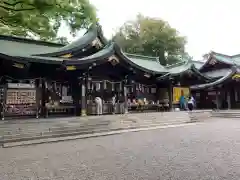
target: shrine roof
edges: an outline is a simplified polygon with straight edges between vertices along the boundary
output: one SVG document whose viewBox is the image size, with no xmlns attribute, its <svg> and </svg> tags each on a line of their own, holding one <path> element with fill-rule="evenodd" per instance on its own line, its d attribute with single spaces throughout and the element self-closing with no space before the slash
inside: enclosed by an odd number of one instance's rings
<svg viewBox="0 0 240 180">
<path fill-rule="evenodd" d="M 202 73 L 205 75 L 212 78 L 219 78 L 223 77 L 231 71 L 231 68 L 226 68 L 222 69 L 218 69 L 206 72 Z"/>
<path fill-rule="evenodd" d="M 67 58 L 50 57 L 39 56 L 35 56 L 29 55 L 31 56 L 17 57 L 16 58 L 21 61 L 22 59 L 22 62 L 39 63 L 52 64 L 62 64 L 64 60 L 67 60 Z"/>
<path fill-rule="evenodd" d="M 232 79 L 233 75 L 235 75 L 237 71 L 236 67 L 233 67 L 230 72 L 229 70 L 228 73 L 224 74 L 226 75 L 212 82 L 203 84 L 195 85 L 191 86 L 190 88 L 193 90 L 198 90 L 208 88 L 215 86 L 216 86 L 225 82 L 231 79 Z"/>
<path fill-rule="evenodd" d="M 32 40 L 24 38 L 14 37 L 0 35 L 0 53 L 5 54 L 11 56 L 22 56 L 49 51 L 54 51 L 58 49 L 64 45 L 59 44 L 51 43 L 40 41 Z"/>
<path fill-rule="evenodd" d="M 108 42 L 107 41 L 103 36 L 101 28 L 99 25 L 92 25 L 85 34 L 81 37 L 65 46 L 61 44 L 46 42 L 17 37 L 5 36 L 1 35 L 0 38 L 0 53 L 5 54 L 11 56 L 20 56 L 22 57 L 31 55 L 40 56 L 61 56 L 66 54 L 71 53 L 74 51 L 79 51 L 88 46 L 97 38 L 104 44 Z"/>
<path fill-rule="evenodd" d="M 239 55 L 234 55 L 232 56 L 219 53 L 212 51 L 208 54 L 208 55 L 207 59 L 204 64 L 200 67 L 200 70 L 205 69 L 203 68 L 207 66 L 205 65 L 211 64 L 213 60 L 214 62 L 215 60 L 221 63 L 223 63 L 230 66 L 237 65 L 239 66 L 240 64 L 240 55 L 238 54 Z"/>
<path fill-rule="evenodd" d="M 195 61 L 188 59 L 184 59 L 184 60 L 175 64 L 171 65 L 165 67 L 168 73 L 168 74 L 161 76 L 157 79 L 161 81 L 162 80 L 171 77 L 178 76 L 185 73 L 190 72 L 194 73 L 197 76 L 202 78 L 203 79 L 208 82 L 211 81 L 212 78 L 204 74 L 199 71 L 199 67 L 196 67 L 195 64 L 199 64 L 201 65 L 204 63 L 196 61 Z"/>
<path fill-rule="evenodd" d="M 90 56 L 83 58 L 75 60 L 70 59 L 63 62 L 68 65 L 78 65 L 91 62 L 98 61 L 106 61 L 110 56 L 115 55 L 119 60 L 120 61 L 124 61 L 129 64 L 129 65 L 140 69 L 147 72 L 154 74 L 159 74 L 166 73 L 167 71 L 165 67 L 161 65 L 156 57 L 151 57 L 139 55 L 135 55 L 131 54 L 123 53 L 119 46 L 116 43 L 112 42 L 111 44 L 106 46 L 105 48 Z"/>
<path fill-rule="evenodd" d="M 126 56 L 126 58 L 127 58 L 135 64 L 142 67 L 152 71 L 153 72 L 162 73 L 166 73 L 168 72 L 166 68 L 160 64 L 158 57 L 152 57 L 133 54 L 124 53 L 122 54 Z"/>
<path fill-rule="evenodd" d="M 184 61 L 168 66 L 166 66 L 166 68 L 170 74 L 174 76 L 177 75 L 178 75 L 187 71 L 190 70 L 190 69 L 192 65 L 191 61 L 189 60 L 182 60 Z"/>
<path fill-rule="evenodd" d="M 71 54 L 75 52 L 82 51 L 90 45 L 91 47 L 93 44 L 94 40 L 99 40 L 102 46 L 104 46 L 106 45 L 108 41 L 106 39 L 103 35 L 100 25 L 96 24 L 93 24 L 83 36 L 68 44 L 54 51 L 49 52 L 45 53 L 38 53 L 34 55 L 53 56 L 59 57 L 62 56 L 66 54 Z"/>
</svg>

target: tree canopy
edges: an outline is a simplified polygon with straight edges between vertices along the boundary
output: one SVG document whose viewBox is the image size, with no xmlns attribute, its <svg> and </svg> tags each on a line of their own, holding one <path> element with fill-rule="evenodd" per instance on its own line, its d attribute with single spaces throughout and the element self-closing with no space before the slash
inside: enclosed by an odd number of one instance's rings
<svg viewBox="0 0 240 180">
<path fill-rule="evenodd" d="M 149 56 L 155 56 L 159 57 L 161 64 L 171 64 L 175 63 L 181 59 L 178 58 L 185 54 L 185 50 L 186 38 L 179 35 L 178 31 L 170 26 L 166 21 L 159 19 L 154 18 L 146 17 L 142 15 L 138 15 L 134 21 L 129 21 L 119 28 L 119 29 L 113 37 L 113 40 L 117 42 L 122 48 L 125 52 L 130 53 L 139 54 Z"/>
<path fill-rule="evenodd" d="M 90 23 L 96 22 L 96 11 L 94 7 L 90 4 L 88 0 L 0 0 L 0 34 L 9 35 L 14 35 L 26 37 L 38 38 L 42 40 L 66 42 L 66 39 L 63 37 L 57 37 L 58 30 L 63 22 L 69 27 L 71 34 L 75 34 L 79 29 L 88 27 Z"/>
</svg>

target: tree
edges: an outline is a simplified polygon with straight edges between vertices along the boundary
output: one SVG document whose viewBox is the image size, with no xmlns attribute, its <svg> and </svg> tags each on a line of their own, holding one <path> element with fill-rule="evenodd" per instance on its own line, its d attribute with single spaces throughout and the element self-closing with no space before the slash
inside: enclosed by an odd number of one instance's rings
<svg viewBox="0 0 240 180">
<path fill-rule="evenodd" d="M 40 40 L 56 41 L 62 37 L 57 37 L 57 33 L 60 27 L 63 22 L 70 28 L 70 32 L 74 35 L 79 29 L 88 27 L 92 23 L 96 21 L 96 11 L 94 7 L 90 4 L 88 0 L 0 0 L 0 33 L 6 35 L 14 35 L 42 39 Z"/>
<path fill-rule="evenodd" d="M 158 56 L 161 63 L 165 65 L 174 63 L 180 59 L 176 58 L 180 55 L 185 54 L 185 50 L 186 38 L 182 36 L 180 36 L 176 29 L 172 28 L 167 22 L 160 19 L 146 17 L 142 15 L 138 15 L 136 20 L 127 22 L 122 26 L 120 28 L 113 37 L 113 40 L 117 42 L 122 48 L 125 52 L 129 53 L 133 53 L 140 54 L 148 56 Z"/>
</svg>

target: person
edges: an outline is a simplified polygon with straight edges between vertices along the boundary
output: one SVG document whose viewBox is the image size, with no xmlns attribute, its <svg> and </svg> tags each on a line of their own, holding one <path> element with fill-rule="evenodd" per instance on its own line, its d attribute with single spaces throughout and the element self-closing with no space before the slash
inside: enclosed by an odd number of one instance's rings
<svg viewBox="0 0 240 180">
<path fill-rule="evenodd" d="M 123 114 L 125 113 L 125 99 L 123 95 L 121 94 L 119 94 L 119 98 L 118 101 L 120 105 L 120 113 Z"/>
<path fill-rule="evenodd" d="M 115 114 L 116 110 L 116 95 L 114 94 L 112 98 L 112 114 Z"/>
<path fill-rule="evenodd" d="M 179 103 L 180 101 L 180 108 L 181 110 L 185 110 L 186 109 L 185 106 L 185 98 L 183 93 L 182 91 L 180 98 Z"/>
<path fill-rule="evenodd" d="M 103 109 L 102 104 L 102 99 L 101 98 L 97 96 L 96 98 L 95 96 L 95 100 L 97 111 L 97 115 L 102 115 L 103 111 L 102 107 Z"/>
<path fill-rule="evenodd" d="M 212 110 L 216 111 L 215 110 L 217 109 L 217 107 L 216 103 L 212 100 L 211 102 Z"/>
<path fill-rule="evenodd" d="M 191 112 L 193 110 L 194 104 L 194 100 L 193 96 L 189 96 L 188 104 L 188 108 Z"/>
<path fill-rule="evenodd" d="M 144 101 L 142 99 L 138 99 L 137 104 L 138 102 L 138 108 L 137 106 L 138 111 L 139 111 L 143 112 L 144 108 Z"/>
</svg>

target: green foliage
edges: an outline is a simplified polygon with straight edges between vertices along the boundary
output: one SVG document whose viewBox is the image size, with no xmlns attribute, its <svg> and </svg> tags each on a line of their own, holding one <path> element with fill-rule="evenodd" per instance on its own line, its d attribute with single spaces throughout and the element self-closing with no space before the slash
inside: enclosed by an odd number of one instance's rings
<svg viewBox="0 0 240 180">
<path fill-rule="evenodd" d="M 38 38 L 44 40 L 53 41 L 57 41 L 57 33 L 60 27 L 62 22 L 68 25 L 73 36 L 79 29 L 88 27 L 92 23 L 96 21 L 96 11 L 94 7 L 90 4 L 88 0 L 0 0 L 0 33 L 6 35 L 14 35 L 28 37 L 33 37 Z"/>
<path fill-rule="evenodd" d="M 127 22 L 118 30 L 113 39 L 115 41 L 122 47 L 125 52 L 130 53 L 140 54 L 148 56 L 158 56 L 162 64 L 170 64 L 175 63 L 180 60 L 177 55 L 185 54 L 184 49 L 186 42 L 186 37 L 180 36 L 176 29 L 172 28 L 167 22 L 160 19 L 151 18 L 140 15 L 138 15 L 136 20 Z"/>
</svg>

